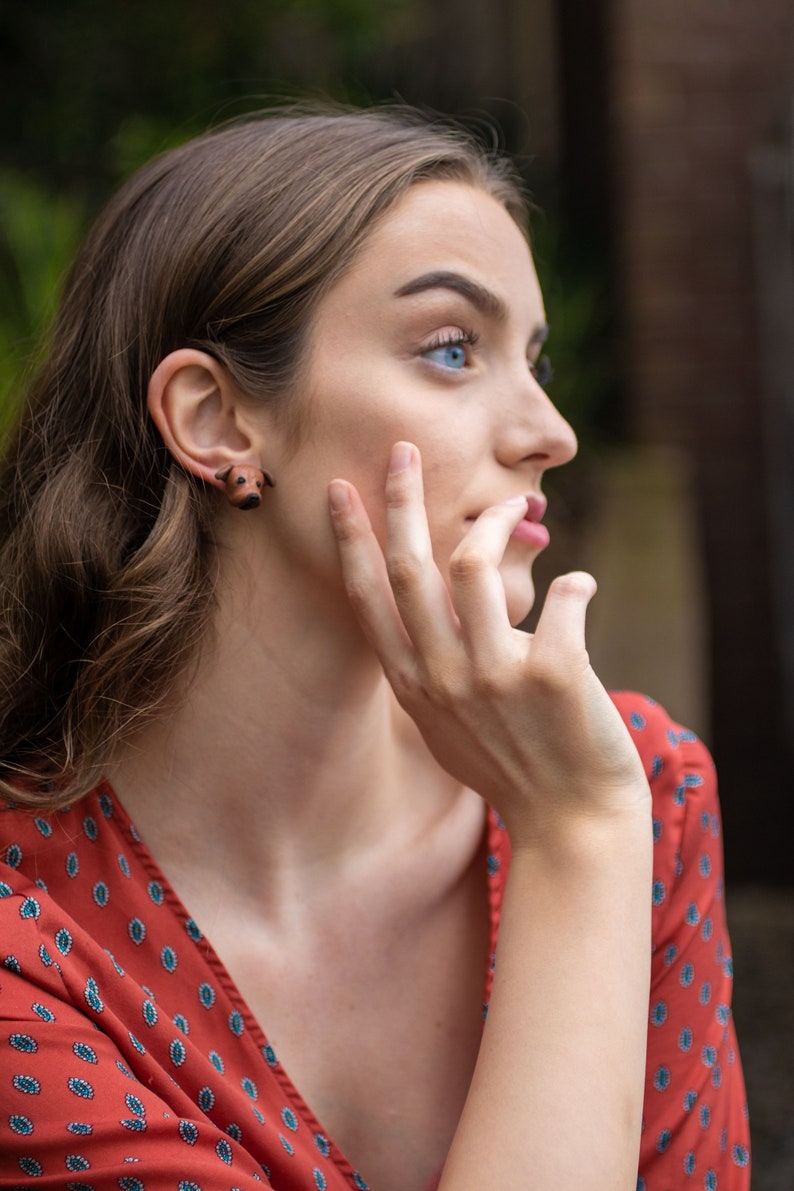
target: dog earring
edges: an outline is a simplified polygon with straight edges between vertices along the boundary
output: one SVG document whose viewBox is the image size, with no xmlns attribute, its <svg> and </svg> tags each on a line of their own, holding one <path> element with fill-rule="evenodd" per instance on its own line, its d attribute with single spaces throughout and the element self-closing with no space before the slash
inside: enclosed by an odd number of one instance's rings
<svg viewBox="0 0 794 1191">
<path fill-rule="evenodd" d="M 275 481 L 270 473 L 262 469 L 248 465 L 229 465 L 215 473 L 215 478 L 224 481 L 227 499 L 236 508 L 246 510 L 258 507 L 261 502 L 261 493 L 263 486 L 275 487 Z"/>
</svg>

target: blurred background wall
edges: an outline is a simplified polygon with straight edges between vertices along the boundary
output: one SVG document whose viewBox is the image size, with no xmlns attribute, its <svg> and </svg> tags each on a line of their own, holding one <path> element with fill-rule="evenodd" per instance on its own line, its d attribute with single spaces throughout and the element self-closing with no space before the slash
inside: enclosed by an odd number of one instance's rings
<svg viewBox="0 0 794 1191">
<path fill-rule="evenodd" d="M 794 972 L 794 872 L 788 828 L 794 758 L 794 10 L 791 0 L 434 0 L 161 0 L 111 7 L 94 0 L 0 0 L 0 415 L 8 414 L 19 375 L 50 312 L 63 270 L 87 218 L 139 162 L 215 122 L 259 106 L 266 96 L 324 95 L 358 103 L 396 98 L 499 124 L 504 145 L 518 156 L 539 208 L 532 234 L 552 328 L 553 396 L 581 434 L 580 459 L 549 482 L 554 547 L 541 562 L 540 586 L 564 566 L 589 566 L 600 580 L 589 629 L 593 658 L 608 685 L 646 689 L 699 731 L 714 752 L 721 778 L 731 921 L 737 960 L 737 1017 L 743 1033 L 756 1148 L 756 1191 L 788 1191 L 794 1184 L 794 1076 L 780 1055 L 794 1053 L 794 1017 L 788 992 Z"/>
</svg>

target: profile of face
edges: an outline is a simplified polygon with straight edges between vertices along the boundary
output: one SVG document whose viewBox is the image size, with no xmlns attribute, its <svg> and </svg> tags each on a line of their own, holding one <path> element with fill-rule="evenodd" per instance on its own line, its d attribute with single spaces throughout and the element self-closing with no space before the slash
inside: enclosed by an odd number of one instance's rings
<svg viewBox="0 0 794 1191">
<path fill-rule="evenodd" d="M 421 453 L 428 518 L 436 561 L 443 573 L 451 554 L 479 514 L 489 506 L 520 495 L 539 498 L 544 470 L 571 460 L 577 447 L 574 433 L 550 401 L 536 376 L 546 330 L 542 298 L 529 247 L 504 206 L 483 190 L 464 183 L 434 180 L 415 184 L 375 227 L 347 272 L 331 287 L 316 309 L 296 399 L 301 403 L 301 442 L 298 450 L 270 418 L 263 427 L 262 456 L 278 478 L 278 488 L 268 495 L 268 550 L 284 554 L 294 578 L 307 567 L 324 571 L 323 581 L 340 571 L 326 509 L 327 482 L 338 476 L 358 488 L 381 542 L 385 541 L 384 482 L 391 448 L 399 439 L 415 443 Z M 511 622 L 523 620 L 534 602 L 531 565 L 547 541 L 546 529 L 528 521 L 542 515 L 543 499 L 531 501 L 527 520 L 510 539 L 500 568 Z"/>
</svg>

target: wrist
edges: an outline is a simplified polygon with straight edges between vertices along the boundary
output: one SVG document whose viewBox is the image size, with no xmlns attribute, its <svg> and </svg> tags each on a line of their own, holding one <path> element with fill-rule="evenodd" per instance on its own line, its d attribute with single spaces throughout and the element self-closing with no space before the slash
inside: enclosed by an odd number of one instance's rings
<svg viewBox="0 0 794 1191">
<path fill-rule="evenodd" d="M 525 853 L 536 863 L 544 859 L 567 864 L 604 864 L 612 857 L 630 855 L 635 848 L 643 854 L 652 847 L 652 825 L 651 802 L 648 786 L 644 785 L 624 792 L 608 806 L 588 807 L 560 812 L 553 808 L 547 810 L 534 807 L 530 813 L 516 814 L 504 817 L 514 859 Z"/>
</svg>

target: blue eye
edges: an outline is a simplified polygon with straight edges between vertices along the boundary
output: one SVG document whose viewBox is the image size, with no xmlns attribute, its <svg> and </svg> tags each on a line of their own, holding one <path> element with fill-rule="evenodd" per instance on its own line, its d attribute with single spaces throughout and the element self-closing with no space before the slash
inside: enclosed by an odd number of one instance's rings
<svg viewBox="0 0 794 1191">
<path fill-rule="evenodd" d="M 444 368 L 452 370 L 461 370 L 467 366 L 469 354 L 467 348 L 472 347 L 476 340 L 476 336 L 472 333 L 461 333 L 435 343 L 422 353 L 425 358 Z"/>
<path fill-rule="evenodd" d="M 463 346 L 459 343 L 453 343 L 432 349 L 426 353 L 426 357 L 434 362 L 451 369 L 460 369 L 464 367 L 466 362 L 466 354 Z"/>
</svg>

